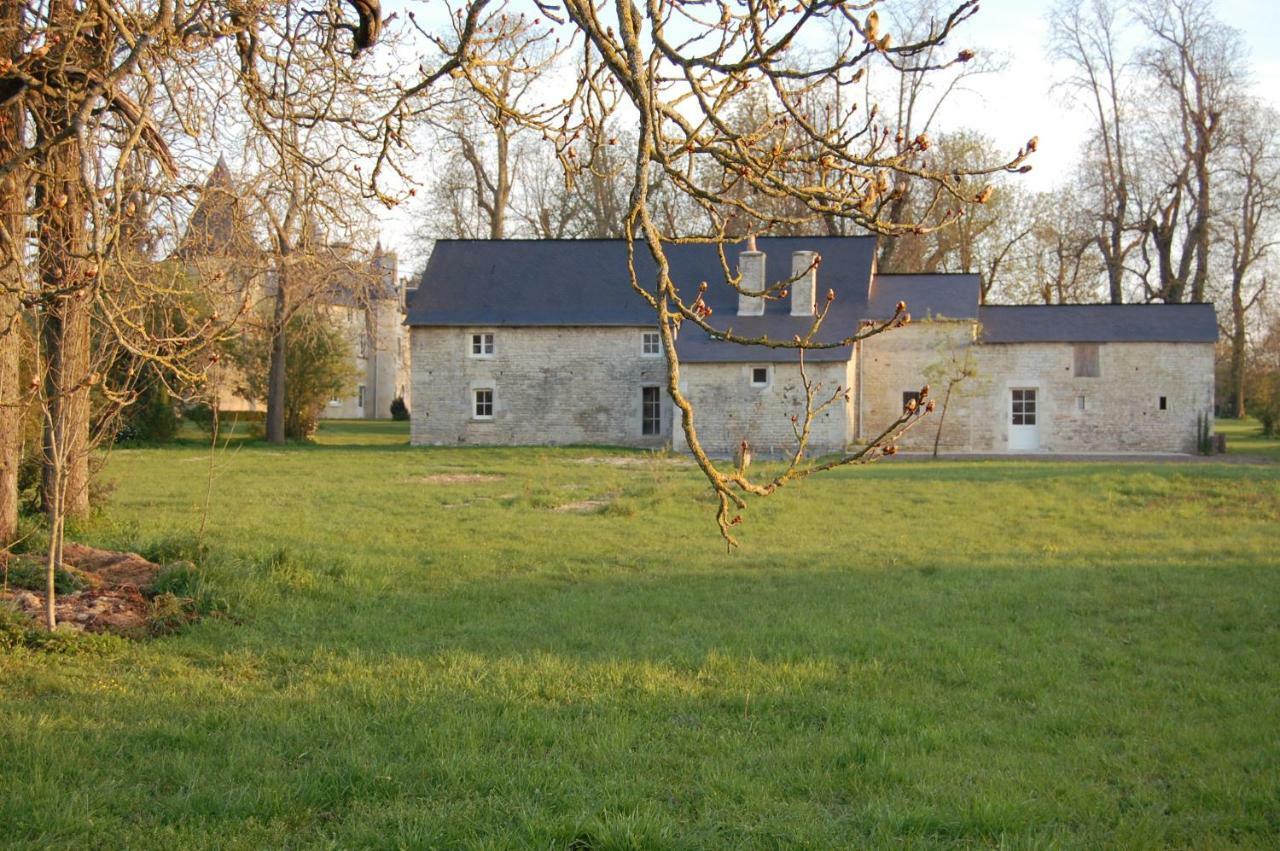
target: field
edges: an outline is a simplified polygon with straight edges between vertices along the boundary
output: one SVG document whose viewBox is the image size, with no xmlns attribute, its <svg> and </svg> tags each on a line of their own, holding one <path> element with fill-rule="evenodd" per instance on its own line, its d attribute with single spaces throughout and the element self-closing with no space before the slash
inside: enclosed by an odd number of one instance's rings
<svg viewBox="0 0 1280 851">
<path fill-rule="evenodd" d="M 0 845 L 9 848 L 509 848 L 1166 847 L 1276 847 L 1280 833 L 1280 451 L 1252 437 L 1264 463 L 897 462 L 818 478 L 749 508 L 737 553 L 725 555 L 699 475 L 679 458 L 597 449 L 409 449 L 401 424 L 328 424 L 318 446 L 279 449 L 237 442 L 214 456 L 195 442 L 168 448 L 115 450 L 104 475 L 116 485 L 105 513 L 81 532 L 84 540 L 165 557 L 194 554 L 230 611 L 168 637 L 64 657 L 26 650 L 0 655 Z"/>
</svg>

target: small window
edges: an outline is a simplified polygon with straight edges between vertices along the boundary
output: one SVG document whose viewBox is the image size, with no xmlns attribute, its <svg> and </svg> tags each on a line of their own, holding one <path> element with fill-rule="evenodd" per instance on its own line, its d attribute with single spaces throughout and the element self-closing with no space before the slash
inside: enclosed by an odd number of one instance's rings
<svg viewBox="0 0 1280 851">
<path fill-rule="evenodd" d="M 754 387 L 766 387 L 769 383 L 769 368 L 766 366 L 755 366 L 751 368 L 751 385 Z"/>
<path fill-rule="evenodd" d="M 495 335 L 492 333 L 479 333 L 471 335 L 471 355 L 474 357 L 486 357 L 493 356 L 495 351 Z"/>
<path fill-rule="evenodd" d="M 1159 410 L 1163 411 L 1167 410 L 1167 396 L 1160 396 L 1158 404 Z"/>
<path fill-rule="evenodd" d="M 332 407 L 337 407 L 342 405 L 341 400 L 338 396 L 333 396 L 329 401 L 329 405 Z"/>
<path fill-rule="evenodd" d="M 1036 397 L 1036 389 L 1031 389 L 1012 389 L 1011 403 L 1012 425 L 1020 425 L 1033 426 L 1037 424 Z"/>
<path fill-rule="evenodd" d="M 1076 407 L 1077 411 L 1082 412 L 1086 411 L 1086 399 L 1084 395 L 1077 395 L 1076 400 Z"/>
<path fill-rule="evenodd" d="M 920 401 L 920 395 L 919 391 L 904 391 L 902 394 L 902 399 L 903 411 L 907 410 L 911 402 L 914 401 L 918 405 Z"/>
<path fill-rule="evenodd" d="M 643 332 L 642 337 L 642 354 L 646 356 L 656 356 L 661 354 L 662 350 L 661 337 L 659 332 Z"/>
<path fill-rule="evenodd" d="M 661 433 L 661 403 L 660 388 L 655 386 L 647 386 L 642 388 L 642 435 L 657 435 Z"/>
<path fill-rule="evenodd" d="M 494 413 L 494 391 L 490 388 L 474 390 L 474 418 L 478 420 L 488 420 L 493 419 Z"/>
<path fill-rule="evenodd" d="M 359 385 L 357 389 L 357 407 L 363 408 L 365 405 L 365 395 L 366 389 L 365 385 Z"/>
<path fill-rule="evenodd" d="M 1099 345 L 1094 343 L 1079 343 L 1074 345 L 1074 377 L 1100 377 Z"/>
</svg>

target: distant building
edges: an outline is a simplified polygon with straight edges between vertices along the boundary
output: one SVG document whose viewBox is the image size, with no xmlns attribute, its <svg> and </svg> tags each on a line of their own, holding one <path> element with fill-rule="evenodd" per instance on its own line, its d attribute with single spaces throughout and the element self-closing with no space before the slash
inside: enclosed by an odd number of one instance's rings
<svg viewBox="0 0 1280 851">
<path fill-rule="evenodd" d="M 410 393 L 408 335 L 404 323 L 404 284 L 399 275 L 397 255 L 378 244 L 366 258 L 346 245 L 324 245 L 308 273 L 325 279 L 311 281 L 317 291 L 316 300 L 345 332 L 353 354 L 353 369 L 358 377 L 351 394 L 331 400 L 320 415 L 327 418 L 389 418 L 392 400 Z M 275 295 L 275 279 L 269 253 L 256 242 L 255 230 L 224 160 L 220 158 L 208 178 L 174 254 L 207 283 L 207 288 L 228 309 L 263 309 Z M 243 397 L 244 379 L 233 366 L 224 364 L 211 370 L 210 382 L 221 411 L 260 411 L 263 403 Z"/>
<path fill-rule="evenodd" d="M 1199 418 L 1212 413 L 1216 321 L 1212 305 L 981 306 L 977 275 L 879 275 L 874 237 L 761 238 L 758 251 L 742 251 L 736 259 L 747 289 L 798 276 L 786 300 L 763 302 L 714 283 L 723 277 L 715 245 L 669 245 L 672 277 L 690 294 L 702 280 L 713 282 L 704 297 L 716 325 L 746 336 L 789 339 L 808 330 L 828 288 L 835 296 L 819 337 L 838 341 L 866 323 L 890 319 L 899 301 L 906 301 L 913 323 L 849 346 L 807 352 L 806 372 L 828 392 L 850 391 L 813 423 L 812 452 L 837 452 L 877 436 L 928 378 L 953 361 L 970 363 L 976 375 L 958 384 L 947 413 L 940 448 L 950 452 L 1194 452 Z M 646 447 L 683 446 L 683 433 L 664 387 L 667 375 L 653 315 L 631 289 L 624 241 L 438 241 L 407 312 L 412 336 L 413 444 L 614 444 Z M 708 451 L 727 456 L 746 438 L 757 452 L 782 452 L 794 445 L 790 416 L 804 407 L 796 350 L 729 344 L 686 322 L 677 337 L 681 387 L 694 404 L 697 432 Z M 903 440 L 905 449 L 932 447 L 936 417 Z M 641 253 L 637 258 L 641 284 L 652 280 L 652 261 Z"/>
</svg>

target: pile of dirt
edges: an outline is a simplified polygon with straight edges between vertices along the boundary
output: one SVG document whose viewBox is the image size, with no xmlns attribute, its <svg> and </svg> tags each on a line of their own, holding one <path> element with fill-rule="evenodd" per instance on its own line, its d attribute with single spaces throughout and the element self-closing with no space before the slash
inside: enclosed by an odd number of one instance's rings
<svg viewBox="0 0 1280 851">
<path fill-rule="evenodd" d="M 144 630 L 153 610 L 153 604 L 147 593 L 162 567 L 136 554 L 102 550 L 68 542 L 64 547 L 63 570 L 79 585 L 79 590 L 55 595 L 55 608 L 58 622 L 74 629 L 95 633 L 138 634 Z M 43 619 L 45 597 L 44 590 L 13 588 L 0 592 L 0 600 L 8 599 L 21 611 L 39 620 Z M 43 569 L 43 559 L 34 555 L 13 555 L 9 567 L 21 562 Z"/>
</svg>

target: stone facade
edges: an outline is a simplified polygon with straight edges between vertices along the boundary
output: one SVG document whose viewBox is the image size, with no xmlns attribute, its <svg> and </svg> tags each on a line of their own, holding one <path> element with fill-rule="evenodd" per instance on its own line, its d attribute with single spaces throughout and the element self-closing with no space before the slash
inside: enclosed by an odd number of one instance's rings
<svg viewBox="0 0 1280 851">
<path fill-rule="evenodd" d="M 1067 453 L 1195 452 L 1198 418 L 1213 409 L 1213 345 L 1204 343 L 1104 343 L 1097 346 L 1099 371 L 1096 377 L 1075 376 L 1075 345 L 1068 343 L 983 344 L 973 341 L 979 328 L 970 322 L 923 322 L 863 342 L 861 417 L 856 439 L 868 439 L 898 415 L 905 393 L 931 381 L 935 400 L 942 406 L 947 374 L 968 361 L 975 374 L 955 384 L 942 428 L 939 450 L 949 452 L 994 452 L 1019 451 L 1010 441 L 1011 397 L 1013 389 L 1036 390 L 1036 446 L 1026 450 Z M 908 451 L 931 450 L 941 417 L 939 411 L 904 439 L 901 446 Z"/>
<path fill-rule="evenodd" d="M 798 365 L 787 363 L 688 363 L 681 366 L 681 389 L 693 405 L 695 428 L 705 451 L 714 456 L 732 456 L 743 439 L 747 439 L 754 453 L 771 456 L 783 455 L 793 450 L 797 443 L 790 416 L 802 417 L 805 407 L 805 392 Z M 816 416 L 810 427 L 810 453 L 842 452 L 854 435 L 854 396 L 850 391 L 848 401 L 843 396 Z M 847 362 L 807 364 L 806 374 L 814 386 L 815 405 L 853 387 L 854 359 Z M 688 448 L 676 409 L 671 427 L 676 449 Z M 767 377 L 763 385 L 753 381 L 753 370 L 764 369 Z"/>
<path fill-rule="evenodd" d="M 906 394 L 929 382 L 940 409 L 902 440 L 904 451 L 930 451 L 941 422 L 941 452 L 1045 451 L 1067 453 L 1195 452 L 1197 419 L 1212 408 L 1213 345 L 1201 343 L 1106 343 L 1098 346 L 1098 376 L 1075 376 L 1075 346 L 1064 343 L 983 344 L 977 341 L 978 326 L 970 321 L 921 322 L 868 339 L 848 362 L 808 364 L 807 373 L 817 386 L 815 397 L 824 400 L 841 388 L 853 391 L 818 415 L 811 429 L 810 454 L 832 453 L 874 437 L 899 415 Z M 686 449 L 678 414 L 666 394 L 663 358 L 642 353 L 642 328 L 561 327 L 412 328 L 413 444 L 605 444 Z M 803 414 L 804 391 L 795 363 L 683 363 L 680 386 L 693 404 L 699 437 L 708 453 L 728 458 L 745 438 L 759 455 L 783 455 L 795 445 L 790 416 Z M 1010 442 L 1011 392 L 1016 388 L 1036 390 L 1035 446 L 1018 447 Z M 660 387 L 659 433 L 642 434 L 642 387 Z M 475 417 L 475 390 L 492 389 L 493 419 Z M 942 418 L 947 375 L 967 364 L 974 374 L 956 384 Z M 472 335 L 494 333 L 493 355 L 472 355 Z M 765 383 L 757 383 L 756 369 L 765 369 Z"/>
<path fill-rule="evenodd" d="M 856 440 L 869 440 L 877 436 L 903 412 L 904 393 L 917 392 L 929 382 L 939 406 L 944 385 L 939 370 L 953 360 L 960 364 L 973 348 L 976 325 L 971 321 L 939 321 L 935 322 L 919 322 L 865 339 L 859 346 L 861 368 L 857 374 L 861 391 L 857 400 Z M 973 448 L 968 417 L 959 410 L 964 404 L 959 393 L 953 393 L 939 449 L 961 451 Z M 931 417 L 907 434 L 901 445 L 909 450 L 932 445 L 937 418 Z"/>
<path fill-rule="evenodd" d="M 642 352 L 642 327 L 504 327 L 497 328 L 419 327 L 411 328 L 412 386 L 412 442 L 416 445 L 467 444 L 609 444 L 660 448 L 670 444 L 671 403 L 665 391 L 664 358 Z M 657 387 L 660 407 L 656 434 L 642 434 L 642 391 L 643 387 Z M 493 419 L 478 419 L 475 414 L 475 391 L 492 389 Z M 472 335 L 493 333 L 493 355 L 473 355 Z"/>
<path fill-rule="evenodd" d="M 1195 452 L 1197 447 L 1197 420 L 1212 413 L 1214 346 L 1206 343 L 1114 343 L 1099 344 L 1099 374 L 1095 377 L 1077 377 L 1074 373 L 1074 345 L 1061 343 L 986 345 L 976 347 L 979 380 L 964 407 L 968 409 L 970 447 L 984 452 L 1009 450 L 1009 396 L 1014 387 L 1038 387 L 1039 449 L 1052 452 Z"/>
</svg>

